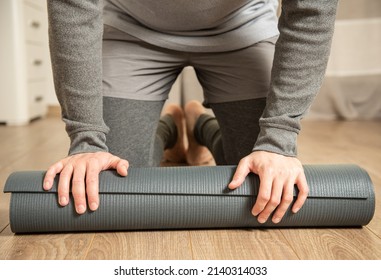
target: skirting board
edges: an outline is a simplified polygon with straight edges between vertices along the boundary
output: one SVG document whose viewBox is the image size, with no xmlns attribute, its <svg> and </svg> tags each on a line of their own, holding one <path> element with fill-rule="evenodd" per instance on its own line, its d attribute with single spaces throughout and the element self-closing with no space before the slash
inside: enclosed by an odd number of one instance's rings
<svg viewBox="0 0 381 280">
<path fill-rule="evenodd" d="M 304 169 L 310 190 L 305 204 L 297 214 L 293 214 L 289 208 L 280 224 L 273 224 L 270 219 L 261 225 L 251 213 L 251 209 L 255 202 L 259 187 L 259 177 L 253 173 L 248 176 L 242 186 L 232 192 L 227 187 L 235 171 L 236 166 L 130 168 L 127 177 L 122 177 L 113 171 L 102 171 L 99 179 L 100 205 L 98 210 L 93 212 L 89 210 L 83 215 L 76 214 L 72 195 L 68 207 L 58 206 L 57 191 L 58 175 L 51 191 L 44 191 L 42 187 L 45 171 L 24 171 L 11 174 L 6 183 L 4 192 L 11 192 L 10 215 L 11 230 L 16 233 L 96 231 L 149 230 L 168 229 L 245 228 L 298 227 L 349 227 L 366 225 L 372 219 L 375 209 L 375 197 L 373 185 L 367 172 L 356 165 L 305 165 Z M 299 191 L 294 187 L 294 200 Z"/>
</svg>

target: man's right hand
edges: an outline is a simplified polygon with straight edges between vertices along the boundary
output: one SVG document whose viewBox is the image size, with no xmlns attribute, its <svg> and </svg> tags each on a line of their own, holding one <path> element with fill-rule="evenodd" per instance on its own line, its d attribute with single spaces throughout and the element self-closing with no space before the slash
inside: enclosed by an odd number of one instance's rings
<svg viewBox="0 0 381 280">
<path fill-rule="evenodd" d="M 95 211 L 99 206 L 99 173 L 104 170 L 112 169 L 116 169 L 117 173 L 122 176 L 127 176 L 129 164 L 127 160 L 122 159 L 107 152 L 96 152 L 92 153 L 85 153 L 69 156 L 57 162 L 49 167 L 45 176 L 43 186 L 44 190 L 51 190 L 55 176 L 60 173 L 60 177 L 58 185 L 58 201 L 61 206 L 66 206 L 69 202 L 69 196 L 70 186 L 73 185 L 71 190 L 74 198 L 75 207 L 77 214 L 84 214 L 88 204 L 91 211 Z"/>
</svg>

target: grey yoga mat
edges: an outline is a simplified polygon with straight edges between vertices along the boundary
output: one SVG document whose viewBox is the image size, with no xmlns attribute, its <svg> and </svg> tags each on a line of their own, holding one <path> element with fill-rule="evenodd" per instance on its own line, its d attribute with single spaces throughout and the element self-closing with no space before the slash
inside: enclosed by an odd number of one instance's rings
<svg viewBox="0 0 381 280">
<path fill-rule="evenodd" d="M 289 210 L 279 224 L 273 224 L 270 220 L 264 224 L 259 224 L 256 218 L 251 215 L 251 209 L 255 201 L 259 187 L 258 175 L 250 174 L 242 186 L 233 191 L 226 188 L 235 171 L 235 166 L 201 167 L 169 167 L 147 168 L 130 168 L 128 177 L 121 177 L 112 171 L 105 171 L 100 174 L 100 208 L 94 212 L 88 211 L 82 215 L 76 214 L 72 197 L 69 206 L 59 207 L 57 200 L 57 176 L 53 189 L 47 192 L 41 188 L 45 172 L 41 171 L 17 172 L 10 175 L 6 183 L 4 191 L 11 192 L 10 215 L 11 230 L 16 233 L 92 231 L 106 231 L 162 229 L 213 228 L 299 227 L 316 227 L 359 226 L 365 225 L 372 219 L 375 208 L 375 202 L 373 185 L 366 171 L 355 165 L 312 165 L 304 167 L 310 190 L 307 200 L 302 208 L 296 215 Z M 296 186 L 293 194 L 295 199 L 297 192 Z"/>
</svg>

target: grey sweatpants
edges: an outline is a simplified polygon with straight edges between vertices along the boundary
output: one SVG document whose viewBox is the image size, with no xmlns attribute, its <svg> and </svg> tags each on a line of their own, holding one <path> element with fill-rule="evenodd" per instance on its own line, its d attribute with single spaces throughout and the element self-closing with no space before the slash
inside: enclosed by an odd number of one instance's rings
<svg viewBox="0 0 381 280">
<path fill-rule="evenodd" d="M 258 121 L 263 111 L 268 90 L 276 38 L 270 38 L 247 48 L 235 51 L 210 53 L 195 53 L 174 51 L 150 45 L 113 28 L 105 26 L 103 45 L 103 81 L 104 107 L 103 118 L 110 129 L 106 143 L 111 153 L 127 159 L 132 166 L 156 166 L 160 163 L 164 149 L 170 147 L 176 137 L 176 131 L 173 121 L 167 118 L 160 120 L 161 111 L 172 85 L 183 68 L 187 66 L 193 66 L 204 92 L 204 105 L 212 109 L 216 117 L 203 115 L 198 121 L 195 134 L 197 140 L 211 150 L 217 164 L 237 164 L 240 159 L 251 152 L 259 132 Z"/>
</svg>

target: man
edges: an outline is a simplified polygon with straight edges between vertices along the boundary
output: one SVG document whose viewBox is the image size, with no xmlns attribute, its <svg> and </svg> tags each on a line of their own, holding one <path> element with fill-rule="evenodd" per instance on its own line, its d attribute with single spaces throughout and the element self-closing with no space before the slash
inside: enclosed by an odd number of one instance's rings
<svg viewBox="0 0 381 280">
<path fill-rule="evenodd" d="M 279 22 L 279 40 L 276 13 L 277 3 L 270 0 L 244 0 L 236 1 L 222 0 L 194 1 L 184 0 L 172 1 L 164 0 L 154 1 L 112 0 L 104 1 L 104 10 L 101 0 L 48 1 L 51 54 L 57 95 L 62 108 L 62 113 L 71 142 L 69 156 L 48 168 L 43 187 L 50 190 L 55 175 L 61 172 L 58 192 L 60 205 L 65 206 L 68 202 L 70 182 L 77 212 L 82 215 L 88 207 L 94 212 L 99 206 L 98 189 L 98 175 L 101 170 L 114 169 L 122 176 L 126 176 L 128 166 L 154 166 L 165 148 L 174 148 L 173 138 L 179 130 L 173 110 L 163 121 L 159 121 L 160 113 L 171 85 L 183 67 L 190 65 L 194 67 L 205 94 L 204 105 L 213 109 L 220 129 L 220 139 L 215 149 L 220 151 L 216 164 L 239 164 L 229 188 L 236 189 L 250 172 L 258 174 L 261 182 L 258 197 L 252 212 L 262 224 L 271 216 L 274 223 L 279 222 L 291 204 L 294 183 L 299 188 L 298 197 L 292 207 L 294 214 L 301 208 L 307 196 L 308 188 L 301 163 L 296 157 L 296 138 L 300 128 L 300 120 L 307 111 L 321 85 L 328 59 L 335 18 L 337 1 L 284 1 Z M 203 131 L 211 121 L 205 117 L 198 120 L 203 114 L 194 106 L 187 110 L 188 120 L 193 122 L 198 144 L 209 146 L 201 138 L 208 138 L 208 133 Z M 189 118 L 193 113 L 197 118 Z"/>
</svg>

